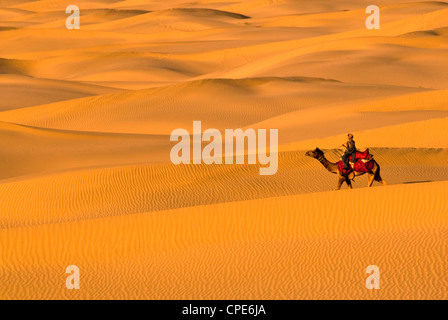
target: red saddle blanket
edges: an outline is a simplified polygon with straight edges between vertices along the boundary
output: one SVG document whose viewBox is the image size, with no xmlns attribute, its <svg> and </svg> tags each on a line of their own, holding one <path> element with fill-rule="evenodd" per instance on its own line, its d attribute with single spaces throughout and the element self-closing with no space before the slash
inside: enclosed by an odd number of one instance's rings
<svg viewBox="0 0 448 320">
<path fill-rule="evenodd" d="M 369 149 L 366 149 L 366 150 L 362 152 L 358 151 L 356 153 L 356 159 L 361 159 L 370 160 L 372 159 L 372 155 L 370 154 Z"/>
<path fill-rule="evenodd" d="M 363 152 L 359 152 L 359 150 L 356 154 L 356 161 L 352 166 L 350 169 L 344 169 L 344 165 L 342 161 L 337 162 L 338 167 L 340 175 L 346 175 L 350 173 L 354 170 L 354 171 L 363 172 L 369 172 L 373 169 L 374 162 L 372 161 L 373 157 L 369 152 L 369 149 L 367 149 Z M 360 160 L 370 160 L 366 162 Z"/>
</svg>

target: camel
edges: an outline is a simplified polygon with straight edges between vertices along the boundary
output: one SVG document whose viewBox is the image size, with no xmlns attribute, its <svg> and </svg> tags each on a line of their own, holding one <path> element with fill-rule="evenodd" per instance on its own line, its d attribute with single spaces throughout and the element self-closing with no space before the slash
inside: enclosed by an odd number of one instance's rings
<svg viewBox="0 0 448 320">
<path fill-rule="evenodd" d="M 350 189 L 353 189 L 351 182 L 355 176 L 359 176 L 364 174 L 367 172 L 352 171 L 349 175 L 345 176 L 340 175 L 337 164 L 333 163 L 326 159 L 323 151 L 318 148 L 314 150 L 307 151 L 305 155 L 316 159 L 330 172 L 338 175 L 338 184 L 336 190 L 340 190 L 341 186 L 345 181 Z M 383 180 L 380 175 L 380 167 L 375 160 L 372 160 L 374 163 L 372 170 L 366 174 L 368 174 L 368 187 L 371 187 L 374 181 L 380 182 L 383 185 L 387 185 L 386 181 Z"/>
</svg>

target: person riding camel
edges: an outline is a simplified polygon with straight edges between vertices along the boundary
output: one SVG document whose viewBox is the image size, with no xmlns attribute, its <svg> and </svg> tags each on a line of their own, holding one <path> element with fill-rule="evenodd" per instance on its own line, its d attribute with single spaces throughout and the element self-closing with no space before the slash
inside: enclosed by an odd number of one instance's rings
<svg viewBox="0 0 448 320">
<path fill-rule="evenodd" d="M 349 133 L 347 136 L 348 140 L 345 144 L 341 145 L 346 148 L 346 149 L 342 157 L 342 160 L 344 164 L 344 169 L 350 169 L 349 160 L 350 160 L 350 156 L 352 156 L 353 162 L 356 162 L 355 157 L 356 159 L 356 154 L 357 150 L 355 145 L 355 141 L 353 139 L 353 134 Z"/>
</svg>

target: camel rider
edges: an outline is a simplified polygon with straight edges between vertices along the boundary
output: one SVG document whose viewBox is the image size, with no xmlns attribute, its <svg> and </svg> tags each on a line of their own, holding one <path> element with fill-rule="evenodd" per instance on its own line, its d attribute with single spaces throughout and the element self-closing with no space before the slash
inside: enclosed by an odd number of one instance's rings
<svg viewBox="0 0 448 320">
<path fill-rule="evenodd" d="M 353 141 L 353 136 L 350 132 L 347 136 L 348 140 L 346 143 L 341 146 L 346 147 L 346 149 L 342 157 L 342 160 L 344 164 L 344 168 L 346 169 L 350 169 L 349 160 L 351 155 L 354 163 L 355 162 L 356 153 L 357 149 L 356 148 L 354 139 Z"/>
</svg>

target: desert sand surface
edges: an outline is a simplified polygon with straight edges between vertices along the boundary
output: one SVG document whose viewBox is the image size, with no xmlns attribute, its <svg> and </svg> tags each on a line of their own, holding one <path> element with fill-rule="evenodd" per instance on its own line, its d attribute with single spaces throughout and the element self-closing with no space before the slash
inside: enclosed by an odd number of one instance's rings
<svg viewBox="0 0 448 320">
<path fill-rule="evenodd" d="M 367 1 L 238 0 L 214 1 L 74 0 L 81 12 L 79 31 L 65 29 L 67 1 L 3 0 L 0 9 L 0 299 L 447 299 L 448 209 L 448 1 L 375 1 L 381 10 L 381 30 L 367 30 L 365 25 Z M 180 127 L 192 132 L 192 123 L 199 119 L 204 129 L 279 129 L 278 172 L 270 176 L 259 176 L 259 164 L 224 165 L 189 164 L 173 165 L 170 160 L 170 132 Z M 353 132 L 358 149 L 369 148 L 389 186 L 374 185 L 367 189 L 367 176 L 355 177 L 354 190 L 335 191 L 338 178 L 304 153 L 319 146 L 331 162 L 339 161 L 347 132 Z M 366 266 L 377 265 L 381 272 L 381 289 L 369 290 L 365 287 Z M 68 290 L 65 285 L 67 265 L 80 267 L 80 290 Z"/>
<path fill-rule="evenodd" d="M 444 263 L 447 247 L 446 191 L 447 181 L 428 184 L 397 185 L 386 188 L 361 189 L 307 194 L 196 207 L 192 209 L 142 213 L 97 219 L 6 229 L 0 234 L 2 247 L 2 273 L 6 283 L 0 289 L 4 298 L 41 298 L 56 297 L 69 299 L 84 298 L 96 299 L 109 298 L 128 299 L 134 297 L 157 299 L 176 298 L 191 299 L 205 297 L 212 299 L 225 299 L 230 296 L 242 299 L 332 299 L 337 298 L 360 299 L 378 299 L 394 297 L 422 298 L 430 296 L 447 299 Z M 364 277 L 365 263 L 381 265 L 384 280 L 379 291 L 368 291 L 358 279 Z M 83 270 L 81 289 L 69 291 L 58 283 L 65 280 L 63 269 L 74 262 Z M 343 198 L 353 193 L 354 200 L 348 204 Z M 23 287 L 22 282 L 35 284 Z M 424 284 L 429 277 L 431 286 Z"/>
</svg>

